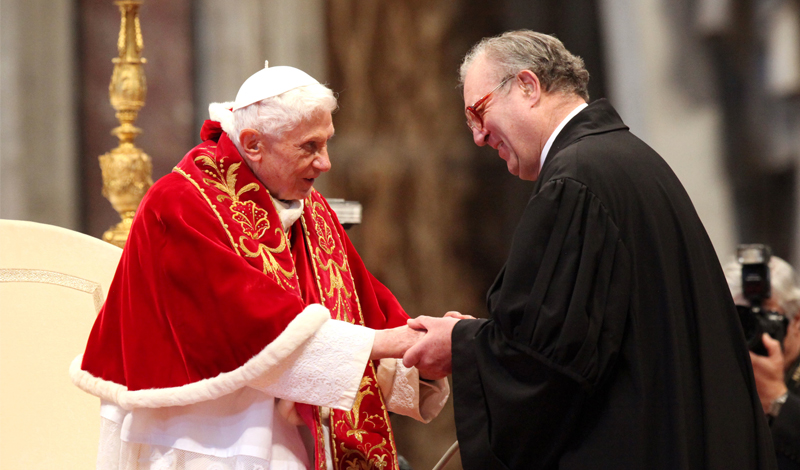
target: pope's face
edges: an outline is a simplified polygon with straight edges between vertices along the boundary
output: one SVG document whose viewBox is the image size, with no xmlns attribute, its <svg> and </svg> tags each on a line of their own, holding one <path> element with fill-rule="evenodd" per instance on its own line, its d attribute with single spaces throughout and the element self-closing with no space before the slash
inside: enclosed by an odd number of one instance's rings
<svg viewBox="0 0 800 470">
<path fill-rule="evenodd" d="M 309 196 L 316 178 L 331 168 L 328 152 L 328 142 L 334 135 L 331 113 L 320 111 L 302 122 L 296 127 L 284 133 L 280 138 L 272 139 L 259 135 L 259 153 L 261 157 L 260 161 L 253 162 L 251 166 L 258 179 L 264 184 L 274 198 L 285 200 L 299 200 Z"/>
<path fill-rule="evenodd" d="M 508 171 L 512 174 L 526 180 L 536 180 L 538 176 L 541 147 L 537 130 L 541 127 L 533 120 L 534 116 L 530 112 L 529 99 L 522 93 L 519 80 L 515 77 L 495 91 L 480 107 L 483 125 L 480 129 L 472 129 L 474 142 L 479 146 L 488 145 L 498 151 L 499 157 L 506 162 Z M 492 64 L 483 57 L 478 57 L 470 68 L 464 80 L 464 96 L 465 108 L 472 105 L 485 96 L 500 84 L 504 77 L 498 77 L 493 70 Z"/>
</svg>

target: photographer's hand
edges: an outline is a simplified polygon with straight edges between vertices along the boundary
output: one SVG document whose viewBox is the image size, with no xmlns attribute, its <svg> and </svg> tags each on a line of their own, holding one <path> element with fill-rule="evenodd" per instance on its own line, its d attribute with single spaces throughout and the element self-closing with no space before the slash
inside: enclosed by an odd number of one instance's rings
<svg viewBox="0 0 800 470">
<path fill-rule="evenodd" d="M 762 340 L 769 356 L 761 356 L 750 352 L 751 360 L 757 389 L 761 403 L 766 414 L 768 412 L 773 401 L 788 391 L 784 379 L 784 357 L 780 343 L 764 332 Z"/>
</svg>

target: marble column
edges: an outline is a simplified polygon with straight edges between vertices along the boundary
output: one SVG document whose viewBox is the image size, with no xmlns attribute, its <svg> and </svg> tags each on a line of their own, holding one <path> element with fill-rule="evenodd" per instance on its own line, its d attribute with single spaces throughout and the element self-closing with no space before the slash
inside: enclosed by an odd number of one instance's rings
<svg viewBox="0 0 800 470">
<path fill-rule="evenodd" d="M 268 60 L 271 66 L 288 65 L 302 69 L 322 82 L 326 81 L 325 16 L 324 2 L 320 0 L 297 0 L 290 2 L 275 0 L 241 0 L 234 2 L 219 0 L 201 0 L 195 3 L 196 13 L 194 46 L 196 59 L 195 68 L 197 89 L 196 98 L 197 108 L 195 119 L 198 126 L 208 117 L 208 103 L 233 101 L 240 85 L 252 74 L 264 67 L 264 61 Z"/>
<path fill-rule="evenodd" d="M 689 194 L 721 260 L 729 259 L 735 247 L 731 194 L 723 159 L 721 109 L 707 89 L 711 82 L 709 59 L 697 42 L 691 43 L 693 22 L 687 20 L 688 14 L 661 0 L 600 0 L 600 8 L 608 60 L 606 69 L 608 96 L 631 131 L 661 154 L 678 176 Z"/>
<path fill-rule="evenodd" d="M 76 85 L 74 3 L 66 0 L 4 0 L 0 5 L 0 55 L 2 62 L 0 73 L 0 140 L 0 217 L 34 221 L 75 229 L 79 228 L 78 184 Z"/>
</svg>

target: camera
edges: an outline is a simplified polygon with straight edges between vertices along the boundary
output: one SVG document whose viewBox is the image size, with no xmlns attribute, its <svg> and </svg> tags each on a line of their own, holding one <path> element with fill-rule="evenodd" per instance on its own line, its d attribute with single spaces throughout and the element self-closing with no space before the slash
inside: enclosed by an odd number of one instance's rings
<svg viewBox="0 0 800 470">
<path fill-rule="evenodd" d="M 787 331 L 788 320 L 784 315 L 763 308 L 764 300 L 771 298 L 771 285 L 769 263 L 771 256 L 771 250 L 769 246 L 761 244 L 749 244 L 737 246 L 737 258 L 742 267 L 742 289 L 743 297 L 749 301 L 750 306 L 737 305 L 738 316 L 743 327 L 749 350 L 763 356 L 769 355 L 762 341 L 762 333 L 767 333 L 782 344 Z"/>
</svg>

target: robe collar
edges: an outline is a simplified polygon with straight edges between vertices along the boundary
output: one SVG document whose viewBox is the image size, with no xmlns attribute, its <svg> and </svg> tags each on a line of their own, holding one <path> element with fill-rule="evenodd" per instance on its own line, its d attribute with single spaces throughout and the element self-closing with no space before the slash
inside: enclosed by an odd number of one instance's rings
<svg viewBox="0 0 800 470">
<path fill-rule="evenodd" d="M 543 148 L 540 159 L 540 172 L 541 172 L 550 150 L 555 140 L 561 131 L 572 118 L 589 105 L 586 103 L 582 103 L 574 108 L 560 123 L 553 132 Z"/>
<path fill-rule="evenodd" d="M 544 173 L 547 166 L 557 157 L 559 152 L 564 148 L 586 136 L 619 130 L 629 130 L 613 107 L 606 99 L 598 99 L 587 106 L 570 120 L 566 124 L 555 139 L 548 153 L 548 158 L 544 163 L 539 174 L 539 181 Z"/>
</svg>

